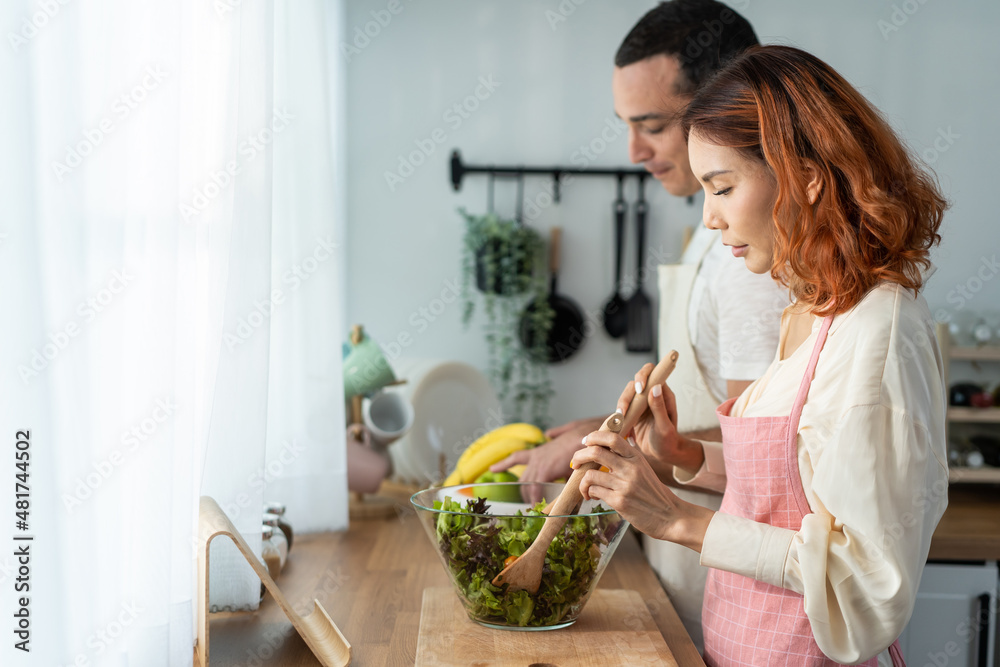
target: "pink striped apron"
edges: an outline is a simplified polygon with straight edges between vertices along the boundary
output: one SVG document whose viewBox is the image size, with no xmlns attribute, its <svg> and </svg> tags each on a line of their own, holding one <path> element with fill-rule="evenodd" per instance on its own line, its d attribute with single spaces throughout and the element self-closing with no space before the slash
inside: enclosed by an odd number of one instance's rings
<svg viewBox="0 0 1000 667">
<path fill-rule="evenodd" d="M 705 641 L 705 662 L 711 667 L 749 666 L 756 667 L 829 667 L 837 664 L 822 653 L 813 637 L 801 594 L 740 575 L 716 569 L 709 569 L 702 615 Z M 722 429 L 727 482 L 721 512 L 788 529 L 800 530 L 803 516 L 811 512 L 801 481 L 797 456 L 797 433 L 800 416 L 833 317 L 823 321 L 807 368 L 789 416 L 781 417 L 733 418 L 729 414 L 736 399 L 727 400 L 717 410 Z M 905 667 L 897 639 L 890 649 L 894 666 Z M 867 667 L 877 667 L 877 656 L 861 664 Z"/>
</svg>

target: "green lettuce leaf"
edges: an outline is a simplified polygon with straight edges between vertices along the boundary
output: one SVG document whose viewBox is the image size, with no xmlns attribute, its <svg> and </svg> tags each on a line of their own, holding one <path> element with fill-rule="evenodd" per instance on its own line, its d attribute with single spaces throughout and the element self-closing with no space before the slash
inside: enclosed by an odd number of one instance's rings
<svg viewBox="0 0 1000 667">
<path fill-rule="evenodd" d="M 540 588 L 536 594 L 493 586 L 492 579 L 504 568 L 504 561 L 510 556 L 520 556 L 536 538 L 544 523 L 544 500 L 528 510 L 513 517 L 484 519 L 470 515 L 485 513 L 488 506 L 483 498 L 466 501 L 465 506 L 447 496 L 443 501 L 435 502 L 434 507 L 448 512 L 437 515 L 436 533 L 440 551 L 456 586 L 462 593 L 463 601 L 470 615 L 481 621 L 494 624 L 538 627 L 558 624 L 570 613 L 577 613 L 585 602 L 598 568 L 604 547 L 617 530 L 621 519 L 615 515 L 602 516 L 588 515 L 572 517 L 550 545 L 546 555 Z M 598 505 L 594 512 L 606 511 Z"/>
</svg>

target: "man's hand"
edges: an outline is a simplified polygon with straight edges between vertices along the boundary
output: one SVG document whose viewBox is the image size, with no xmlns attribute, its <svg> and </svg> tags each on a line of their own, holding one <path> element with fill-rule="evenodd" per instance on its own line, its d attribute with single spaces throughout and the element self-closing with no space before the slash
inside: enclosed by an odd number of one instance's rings
<svg viewBox="0 0 1000 667">
<path fill-rule="evenodd" d="M 500 472 L 520 463 L 527 466 L 519 479 L 523 483 L 540 482 L 551 482 L 560 478 L 568 478 L 572 472 L 569 465 L 574 453 L 583 447 L 582 438 L 600 427 L 604 420 L 598 417 L 578 420 L 547 430 L 546 435 L 551 441 L 531 449 L 521 450 L 490 466 L 490 472 Z M 526 496 L 538 496 L 524 498 L 528 502 L 534 503 L 541 500 L 542 492 L 538 486 L 523 487 Z"/>
</svg>

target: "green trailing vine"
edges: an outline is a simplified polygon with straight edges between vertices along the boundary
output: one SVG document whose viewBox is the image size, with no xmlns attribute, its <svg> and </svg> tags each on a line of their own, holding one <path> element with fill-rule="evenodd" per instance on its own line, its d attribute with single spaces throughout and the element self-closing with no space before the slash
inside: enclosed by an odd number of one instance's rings
<svg viewBox="0 0 1000 667">
<path fill-rule="evenodd" d="M 547 301 L 546 243 L 536 231 L 513 220 L 501 218 L 494 213 L 473 216 L 464 209 L 458 209 L 466 224 L 462 256 L 462 274 L 463 324 L 468 328 L 480 300 L 485 319 L 483 330 L 489 353 L 488 375 L 500 399 L 511 411 L 515 420 L 523 421 L 530 412 L 530 422 L 544 428 L 548 423 L 548 407 L 553 392 L 546 362 L 546 342 L 555 315 Z M 522 315 L 525 319 L 533 349 L 525 350 L 519 339 Z M 533 300 L 537 306 L 525 315 L 525 307 Z"/>
</svg>

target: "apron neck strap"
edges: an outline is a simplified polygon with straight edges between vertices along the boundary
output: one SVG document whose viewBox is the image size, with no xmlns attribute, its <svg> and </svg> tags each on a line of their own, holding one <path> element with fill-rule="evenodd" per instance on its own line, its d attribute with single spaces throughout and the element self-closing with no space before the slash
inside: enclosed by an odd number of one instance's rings
<svg viewBox="0 0 1000 667">
<path fill-rule="evenodd" d="M 833 321 L 833 317 L 829 316 L 823 319 L 807 368 L 803 376 L 790 416 L 791 426 L 791 432 L 797 432 L 799 419 L 804 404 L 812 381 L 821 351 L 825 343 L 829 329 Z"/>
</svg>

